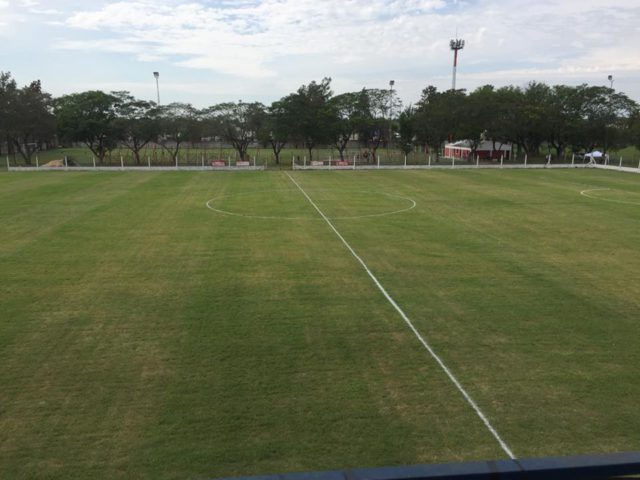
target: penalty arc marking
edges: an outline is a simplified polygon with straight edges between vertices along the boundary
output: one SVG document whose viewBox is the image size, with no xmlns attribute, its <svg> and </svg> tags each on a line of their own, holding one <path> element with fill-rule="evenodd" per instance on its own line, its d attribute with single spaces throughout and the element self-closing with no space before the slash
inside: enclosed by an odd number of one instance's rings
<svg viewBox="0 0 640 480">
<path fill-rule="evenodd" d="M 353 256 L 361 265 L 383 295 L 401 317 L 414 334 L 462 395 L 478 416 L 496 440 L 502 449 L 511 459 L 515 460 L 516 458 L 509 446 L 504 441 L 500 436 L 489 420 L 469 394 L 464 388 L 460 382 L 419 332 L 409 318 L 401 308 L 389 294 L 365 263 L 357 254 L 336 228 L 330 220 L 318 207 L 304 190 L 289 173 L 285 172 L 289 179 L 293 182 L 303 195 L 333 231 Z"/>
</svg>

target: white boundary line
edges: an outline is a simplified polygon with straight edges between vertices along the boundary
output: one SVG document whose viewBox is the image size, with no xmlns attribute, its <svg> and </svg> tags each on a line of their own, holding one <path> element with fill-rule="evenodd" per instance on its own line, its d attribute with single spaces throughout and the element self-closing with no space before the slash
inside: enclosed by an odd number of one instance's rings
<svg viewBox="0 0 640 480">
<path fill-rule="evenodd" d="M 389 294 L 376 277 L 339 232 L 331 222 L 289 173 L 285 172 L 289 179 L 294 183 L 309 202 L 330 227 L 336 235 L 359 263 L 360 263 L 374 283 L 388 301 L 398 313 L 425 348 L 439 365 L 476 413 L 497 441 L 502 449 L 510 458 L 515 460 L 516 458 L 509 447 L 502 439 L 496 430 L 482 411 L 442 360 L 418 331 L 409 318 Z"/>
<path fill-rule="evenodd" d="M 600 197 L 588 194 L 591 192 L 598 191 L 608 191 L 612 189 L 608 188 L 592 188 L 594 189 L 589 189 L 581 191 L 580 194 L 588 198 L 595 199 L 608 202 L 623 204 L 634 205 L 640 205 L 640 202 L 631 202 L 619 200 Z"/>
</svg>

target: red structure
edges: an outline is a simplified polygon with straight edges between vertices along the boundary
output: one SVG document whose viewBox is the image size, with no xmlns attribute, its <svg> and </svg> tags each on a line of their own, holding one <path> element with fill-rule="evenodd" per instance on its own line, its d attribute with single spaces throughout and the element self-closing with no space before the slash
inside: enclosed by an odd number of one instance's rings
<svg viewBox="0 0 640 480">
<path fill-rule="evenodd" d="M 501 158 L 508 161 L 511 157 L 512 151 L 512 145 L 508 144 L 496 145 L 495 149 L 492 141 L 481 141 L 476 150 L 474 158 L 470 158 L 472 150 L 470 141 L 466 140 L 461 140 L 456 142 L 445 144 L 443 157 L 448 158 L 468 160 L 476 160 L 477 157 L 482 160 L 498 160 Z"/>
</svg>

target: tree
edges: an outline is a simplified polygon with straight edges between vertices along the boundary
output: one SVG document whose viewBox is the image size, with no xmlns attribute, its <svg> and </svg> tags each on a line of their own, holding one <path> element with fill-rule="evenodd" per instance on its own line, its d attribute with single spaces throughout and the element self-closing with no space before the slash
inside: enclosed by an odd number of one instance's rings
<svg viewBox="0 0 640 480">
<path fill-rule="evenodd" d="M 358 137 L 361 144 L 364 148 L 368 149 L 367 156 L 372 162 L 376 159 L 378 149 L 388 138 L 390 122 L 388 115 L 391 106 L 389 94 L 389 90 L 377 89 L 364 89 L 361 93 L 362 97 L 359 100 L 366 114 L 362 115 L 358 124 Z"/>
<path fill-rule="evenodd" d="M 360 92 L 349 92 L 334 97 L 329 100 L 330 113 L 333 117 L 333 127 L 331 130 L 331 140 L 338 150 L 341 158 L 344 162 L 344 152 L 349 142 L 358 131 L 358 129 L 369 119 L 368 101 L 365 95 Z"/>
<path fill-rule="evenodd" d="M 416 138 L 423 144 L 435 149 L 438 160 L 443 142 L 454 139 L 459 133 L 465 97 L 464 90 L 450 90 L 443 92 L 438 92 L 434 86 L 428 86 L 423 90 L 421 98 L 417 104 L 415 112 L 416 118 Z"/>
<path fill-rule="evenodd" d="M 403 110 L 398 117 L 398 130 L 400 147 L 404 154 L 408 155 L 413 151 L 414 143 L 416 136 L 416 119 L 414 109 L 411 105 Z"/>
<path fill-rule="evenodd" d="M 12 142 L 9 136 L 9 129 L 15 114 L 17 91 L 18 89 L 17 84 L 11 76 L 10 72 L 0 72 L 0 146 L 6 141 L 8 149 L 11 149 Z"/>
<path fill-rule="evenodd" d="M 84 143 L 103 164 L 106 154 L 116 147 L 122 136 L 120 126 L 116 123 L 118 97 L 112 94 L 108 94 L 101 91 L 88 91 L 81 93 L 66 95 L 57 99 L 55 103 L 55 109 L 58 131 L 61 138 L 71 141 Z"/>
<path fill-rule="evenodd" d="M 201 125 L 198 118 L 198 112 L 191 104 L 179 103 L 175 102 L 158 108 L 158 123 L 159 133 L 158 142 L 163 149 L 171 156 L 173 162 L 177 161 L 179 152 L 181 147 L 184 142 L 197 141 L 201 132 Z"/>
<path fill-rule="evenodd" d="M 275 101 L 267 110 L 264 120 L 261 124 L 257 134 L 258 141 L 265 146 L 269 144 L 274 154 L 276 164 L 280 164 L 280 154 L 282 150 L 295 130 L 294 126 L 295 120 L 286 107 L 286 103 L 282 101 Z"/>
<path fill-rule="evenodd" d="M 19 89 L 16 83 L 11 77 L 9 73 L 5 74 L 0 72 L 0 131 L 12 150 L 20 154 L 27 164 L 31 164 L 32 155 L 41 149 L 43 145 L 51 140 L 55 133 L 55 119 L 52 111 L 53 103 L 51 95 L 42 91 L 39 79 Z"/>
<path fill-rule="evenodd" d="M 520 129 L 518 137 L 519 142 L 527 154 L 537 154 L 543 142 L 550 137 L 549 130 L 549 124 L 551 112 L 549 108 L 552 96 L 551 88 L 546 84 L 538 82 L 530 82 L 523 91 L 522 102 L 519 107 L 519 123 Z"/>
<path fill-rule="evenodd" d="M 135 99 L 127 92 L 113 92 L 118 99 L 116 106 L 117 117 L 116 122 L 122 134 L 122 142 L 133 154 L 137 165 L 141 164 L 140 154 L 141 150 L 151 142 L 156 141 L 160 132 L 160 126 L 158 117 L 159 111 L 157 107 L 154 103 Z"/>
<path fill-rule="evenodd" d="M 255 141 L 265 119 L 265 106 L 258 102 L 250 103 L 240 102 L 236 103 L 230 102 L 220 104 L 210 108 L 206 113 L 214 118 L 219 126 L 219 131 L 223 139 L 229 142 L 237 152 L 241 161 L 247 160 L 247 150 L 251 143 Z"/>
<path fill-rule="evenodd" d="M 330 86 L 331 78 L 325 78 L 319 83 L 313 81 L 308 85 L 301 86 L 296 93 L 288 95 L 281 100 L 282 106 L 286 111 L 289 118 L 294 120 L 290 125 L 290 131 L 291 137 L 302 142 L 309 152 L 309 159 L 312 160 L 312 150 L 317 144 L 328 143 L 331 139 L 331 130 L 334 117 L 332 108 L 327 104 L 332 95 Z"/>
<path fill-rule="evenodd" d="M 624 145 L 627 137 L 629 127 L 638 110 L 638 105 L 623 93 L 619 93 L 608 87 L 589 86 L 583 85 L 580 89 L 580 93 L 583 97 L 581 116 L 584 122 L 581 130 L 587 137 L 585 142 L 590 150 L 599 144 L 605 153 L 610 150 Z"/>
<path fill-rule="evenodd" d="M 464 98 L 462 109 L 463 113 L 460 117 L 458 135 L 468 141 L 471 149 L 470 156 L 471 159 L 475 158 L 478 146 L 482 140 L 489 137 L 488 127 L 491 128 L 491 120 L 494 115 L 496 99 L 494 87 L 490 85 L 486 85 L 478 88 Z"/>
</svg>

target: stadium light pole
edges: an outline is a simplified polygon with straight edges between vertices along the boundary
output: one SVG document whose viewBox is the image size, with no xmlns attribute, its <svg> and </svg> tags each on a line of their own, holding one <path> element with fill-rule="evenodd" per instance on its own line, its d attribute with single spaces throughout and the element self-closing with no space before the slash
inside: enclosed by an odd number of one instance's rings
<svg viewBox="0 0 640 480">
<path fill-rule="evenodd" d="M 390 79 L 389 84 L 390 88 L 389 107 L 389 136 L 387 150 L 389 153 L 391 144 L 392 136 L 392 108 L 393 88 L 395 81 Z"/>
<path fill-rule="evenodd" d="M 610 83 L 610 88 L 613 89 L 613 81 L 614 83 L 613 75 L 608 75 L 608 77 L 607 77 Z"/>
<path fill-rule="evenodd" d="M 452 90 L 456 91 L 456 79 L 457 63 L 458 51 L 463 49 L 465 45 L 465 41 L 462 39 L 457 39 L 457 38 L 450 41 L 450 49 L 454 51 L 453 70 L 452 86 Z"/>
<path fill-rule="evenodd" d="M 154 78 L 155 76 L 157 91 L 157 104 L 160 105 L 160 101 L 159 84 L 159 72 L 155 71 L 157 72 L 153 72 Z"/>
</svg>

